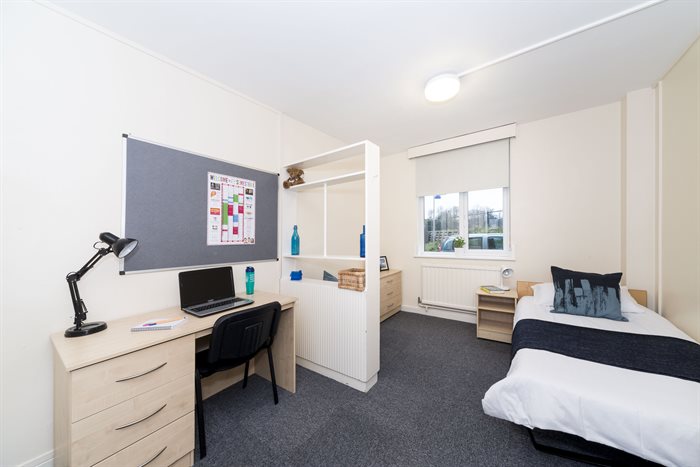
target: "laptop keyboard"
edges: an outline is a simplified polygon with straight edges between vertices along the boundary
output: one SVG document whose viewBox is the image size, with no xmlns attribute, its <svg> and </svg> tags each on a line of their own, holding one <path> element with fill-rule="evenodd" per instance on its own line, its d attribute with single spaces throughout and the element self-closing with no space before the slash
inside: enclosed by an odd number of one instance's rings
<svg viewBox="0 0 700 467">
<path fill-rule="evenodd" d="M 244 299 L 237 298 L 233 298 L 235 299 L 226 300 L 210 304 L 202 305 L 195 307 L 190 308 L 195 311 L 199 312 L 211 309 L 231 305 L 240 301 Z"/>
</svg>

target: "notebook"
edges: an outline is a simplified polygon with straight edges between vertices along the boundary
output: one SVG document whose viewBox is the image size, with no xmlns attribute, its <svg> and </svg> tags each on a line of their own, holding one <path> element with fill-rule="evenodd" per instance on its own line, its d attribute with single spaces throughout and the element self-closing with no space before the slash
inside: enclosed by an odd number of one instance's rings
<svg viewBox="0 0 700 467">
<path fill-rule="evenodd" d="M 181 309 L 187 313 L 201 317 L 252 304 L 254 300 L 235 297 L 235 293 L 232 266 L 188 271 L 179 273 L 179 285 Z"/>
<path fill-rule="evenodd" d="M 132 327 L 130 331 L 136 332 L 145 331 L 168 330 L 173 329 L 183 324 L 188 320 L 186 318 L 176 319 L 159 318 L 151 319 Z"/>
</svg>

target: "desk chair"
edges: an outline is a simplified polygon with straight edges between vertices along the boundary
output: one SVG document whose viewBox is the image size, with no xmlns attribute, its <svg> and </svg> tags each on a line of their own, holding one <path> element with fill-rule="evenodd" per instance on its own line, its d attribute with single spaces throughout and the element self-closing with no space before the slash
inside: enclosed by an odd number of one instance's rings
<svg viewBox="0 0 700 467">
<path fill-rule="evenodd" d="M 209 349 L 196 353 L 195 389 L 196 395 L 196 410 L 199 436 L 200 458 L 204 458 L 206 454 L 206 444 L 202 398 L 201 379 L 220 371 L 227 370 L 245 364 L 243 388 L 247 386 L 249 363 L 261 349 L 267 349 L 274 401 L 278 405 L 278 396 L 271 348 L 280 320 L 281 306 L 277 301 L 247 310 L 223 316 L 217 320 L 213 326 Z"/>
</svg>

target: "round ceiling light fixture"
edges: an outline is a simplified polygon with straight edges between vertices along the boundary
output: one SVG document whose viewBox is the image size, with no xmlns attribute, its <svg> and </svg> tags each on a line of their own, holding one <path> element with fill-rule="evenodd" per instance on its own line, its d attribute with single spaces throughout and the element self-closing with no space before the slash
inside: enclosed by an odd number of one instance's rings
<svg viewBox="0 0 700 467">
<path fill-rule="evenodd" d="M 446 73 L 434 77 L 427 82 L 424 93 L 427 100 L 431 102 L 444 102 L 456 96 L 460 89 L 460 78 L 457 74 L 451 73 Z"/>
</svg>

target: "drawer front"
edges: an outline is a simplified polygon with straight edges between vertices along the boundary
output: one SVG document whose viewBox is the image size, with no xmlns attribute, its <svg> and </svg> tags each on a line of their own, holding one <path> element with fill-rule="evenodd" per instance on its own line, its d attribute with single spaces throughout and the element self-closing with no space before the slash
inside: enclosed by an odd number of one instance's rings
<svg viewBox="0 0 700 467">
<path fill-rule="evenodd" d="M 388 300 L 390 301 L 398 297 L 400 300 L 401 294 L 401 283 L 396 283 L 390 286 L 380 288 L 380 299 Z"/>
<path fill-rule="evenodd" d="M 401 283 L 401 273 L 397 273 L 380 279 L 380 288 L 388 288 L 394 286 L 398 284 L 399 286 Z"/>
<path fill-rule="evenodd" d="M 71 437 L 73 441 L 71 446 L 72 458 L 71 465 L 92 465 L 156 431 L 186 414 L 194 410 L 194 374 L 185 376 L 98 413 L 74 423 L 71 428 Z"/>
<path fill-rule="evenodd" d="M 169 466 L 175 464 L 189 465 L 189 453 L 194 450 L 194 413 L 192 412 L 175 421 L 97 464 L 95 467 L 116 467 L 133 466 L 148 467 Z"/>
<path fill-rule="evenodd" d="M 402 298 L 401 297 L 400 289 L 387 297 L 383 295 L 380 299 L 380 315 L 386 314 L 388 312 L 393 310 L 401 305 Z"/>
<path fill-rule="evenodd" d="M 382 279 L 380 293 L 380 315 L 383 315 L 395 309 L 401 305 L 402 299 L 401 274 L 399 273 Z"/>
<path fill-rule="evenodd" d="M 194 373 L 194 337 L 190 335 L 131 353 L 73 371 L 71 375 L 71 393 L 70 398 L 72 402 L 71 421 L 75 422 L 110 407 L 169 382 L 181 376 Z"/>
</svg>

